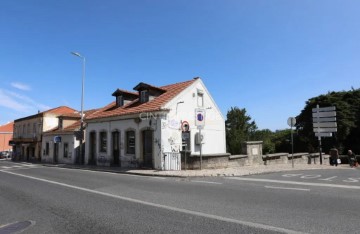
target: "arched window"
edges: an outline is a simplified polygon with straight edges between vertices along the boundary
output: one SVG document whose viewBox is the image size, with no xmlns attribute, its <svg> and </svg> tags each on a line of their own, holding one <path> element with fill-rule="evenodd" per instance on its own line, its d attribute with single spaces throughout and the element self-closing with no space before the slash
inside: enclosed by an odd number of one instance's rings
<svg viewBox="0 0 360 234">
<path fill-rule="evenodd" d="M 100 140 L 99 144 L 100 148 L 100 152 L 105 152 L 106 154 L 107 150 L 107 133 L 106 131 L 102 131 L 101 133 L 100 131 L 100 135 L 99 140 Z"/>
<path fill-rule="evenodd" d="M 131 130 L 130 130 L 126 132 L 126 154 L 135 154 L 135 131 Z"/>
</svg>

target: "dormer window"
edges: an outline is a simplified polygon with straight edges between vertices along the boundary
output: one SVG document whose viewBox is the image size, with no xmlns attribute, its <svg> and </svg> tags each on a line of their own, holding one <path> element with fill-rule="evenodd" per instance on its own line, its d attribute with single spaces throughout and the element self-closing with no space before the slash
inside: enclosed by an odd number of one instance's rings
<svg viewBox="0 0 360 234">
<path fill-rule="evenodd" d="M 116 99 L 116 103 L 117 107 L 120 107 L 124 105 L 124 99 L 122 95 L 121 96 L 117 96 Z"/>
<path fill-rule="evenodd" d="M 140 103 L 144 103 L 152 100 L 166 92 L 164 89 L 157 87 L 141 82 L 135 88 L 134 86 L 134 90 L 138 91 L 140 99 L 139 97 L 139 99 Z"/>
<path fill-rule="evenodd" d="M 113 96 L 116 98 L 116 107 L 121 107 L 134 100 L 137 98 L 138 98 L 138 94 L 136 93 L 124 90 L 117 89 L 112 95 Z"/>
<path fill-rule="evenodd" d="M 63 129 L 63 119 L 59 118 L 59 129 Z"/>
<path fill-rule="evenodd" d="M 148 102 L 149 100 L 149 94 L 148 90 L 144 90 L 140 91 L 140 102 L 143 103 Z"/>
</svg>

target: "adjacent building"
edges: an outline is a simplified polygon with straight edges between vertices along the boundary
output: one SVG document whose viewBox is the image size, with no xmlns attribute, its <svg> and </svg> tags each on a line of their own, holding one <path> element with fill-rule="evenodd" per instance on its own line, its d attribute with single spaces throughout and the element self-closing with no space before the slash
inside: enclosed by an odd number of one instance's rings
<svg viewBox="0 0 360 234">
<path fill-rule="evenodd" d="M 14 121 L 14 136 L 12 141 L 13 147 L 13 157 L 18 160 L 37 161 L 41 161 L 41 156 L 46 153 L 46 149 L 42 150 L 42 141 L 43 133 L 59 126 L 59 120 L 58 116 L 69 114 L 75 114 L 80 115 L 77 111 L 69 107 L 65 106 L 62 106 L 42 112 L 37 113 L 37 114 L 18 119 Z"/>
<path fill-rule="evenodd" d="M 12 146 L 8 143 L 12 140 L 13 136 L 13 132 L 14 122 L 11 122 L 0 126 L 0 152 L 3 151 L 12 151 Z"/>
<path fill-rule="evenodd" d="M 134 87 L 134 91 L 118 89 L 112 94 L 115 101 L 87 116 L 85 120 L 87 124 L 86 138 L 85 163 L 97 165 L 128 167 L 142 167 L 163 170 L 172 165 L 171 158 L 179 158 L 181 153 L 185 153 L 194 158 L 198 157 L 200 153 L 205 156 L 226 155 L 225 130 L 225 121 L 218 107 L 200 78 L 196 78 L 183 82 L 158 87 L 150 84 L 140 83 Z M 197 125 L 203 125 L 200 135 Z"/>
</svg>

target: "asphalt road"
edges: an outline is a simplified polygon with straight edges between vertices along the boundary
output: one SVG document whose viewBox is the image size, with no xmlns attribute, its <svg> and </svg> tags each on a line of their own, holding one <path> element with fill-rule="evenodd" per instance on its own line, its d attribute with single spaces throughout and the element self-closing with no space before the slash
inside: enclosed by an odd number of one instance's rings
<svg viewBox="0 0 360 234">
<path fill-rule="evenodd" d="M 0 233 L 4 234 L 7 226 L 1 226 L 22 221 L 31 221 L 31 225 L 22 233 L 191 233 L 360 233 L 360 170 L 318 170 L 277 173 L 256 176 L 217 178 L 173 178 L 147 177 L 50 167 L 28 164 L 22 164 L 0 161 Z"/>
</svg>

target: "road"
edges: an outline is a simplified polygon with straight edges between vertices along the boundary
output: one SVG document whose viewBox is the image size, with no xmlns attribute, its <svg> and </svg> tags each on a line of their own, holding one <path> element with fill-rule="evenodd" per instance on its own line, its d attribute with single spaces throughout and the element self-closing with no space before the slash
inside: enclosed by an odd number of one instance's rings
<svg viewBox="0 0 360 234">
<path fill-rule="evenodd" d="M 45 167 L 41 165 L 0 161 L 0 234 L 4 234 L 6 228 L 11 229 L 7 225 L 22 221 L 30 221 L 23 233 L 193 233 L 360 233 L 359 221 L 360 217 L 360 170 L 356 169 L 295 171 L 254 176 L 238 177 L 190 178 L 148 177 L 52 167 Z"/>
</svg>

